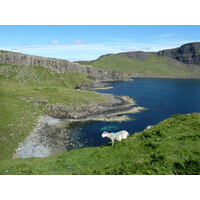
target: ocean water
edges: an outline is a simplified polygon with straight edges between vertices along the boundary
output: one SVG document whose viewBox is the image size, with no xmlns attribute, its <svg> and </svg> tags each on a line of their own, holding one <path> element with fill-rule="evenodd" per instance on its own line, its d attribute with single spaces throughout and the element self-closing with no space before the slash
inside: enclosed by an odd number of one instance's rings
<svg viewBox="0 0 200 200">
<path fill-rule="evenodd" d="M 184 79 L 170 79 L 148 78 L 135 78 L 134 81 L 124 82 L 116 82 L 110 85 L 114 87 L 113 89 L 107 90 L 99 90 L 99 92 L 107 93 L 111 93 L 119 95 L 125 95 L 133 97 L 136 101 L 138 105 L 149 108 L 148 109 L 136 114 L 127 114 L 134 119 L 133 120 L 119 123 L 117 122 L 93 122 L 83 123 L 78 124 L 78 136 L 79 134 L 78 142 L 83 144 L 81 146 L 96 146 L 103 145 L 109 142 L 109 139 L 100 137 L 103 131 L 116 132 L 122 130 L 126 130 L 133 135 L 136 132 L 144 130 L 148 125 L 154 125 L 167 118 L 175 114 L 179 114 L 196 112 L 200 112 L 200 80 Z"/>
</svg>

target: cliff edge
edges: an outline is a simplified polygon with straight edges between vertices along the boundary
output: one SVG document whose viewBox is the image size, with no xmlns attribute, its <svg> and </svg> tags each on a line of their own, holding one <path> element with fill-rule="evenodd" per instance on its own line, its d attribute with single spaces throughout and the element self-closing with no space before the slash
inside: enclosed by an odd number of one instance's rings
<svg viewBox="0 0 200 200">
<path fill-rule="evenodd" d="M 117 81 L 122 80 L 126 78 L 124 73 L 118 72 L 112 70 L 102 69 L 97 69 L 90 66 L 84 65 L 82 65 L 65 60 L 61 59 L 49 58 L 45 57 L 35 56 L 25 54 L 6 51 L 0 51 L 0 63 L 3 64 L 17 65 L 30 66 L 40 66 L 48 68 L 54 70 L 55 72 L 62 73 L 68 71 L 75 72 L 79 72 L 83 73 L 88 76 L 91 77 L 101 80 L 112 81 Z"/>
<path fill-rule="evenodd" d="M 167 56 L 176 59 L 181 62 L 186 63 L 184 64 L 189 64 L 200 65 L 200 42 L 195 42 L 191 43 L 188 43 L 181 46 L 177 48 L 164 50 L 158 52 L 157 54 L 160 56 Z"/>
</svg>

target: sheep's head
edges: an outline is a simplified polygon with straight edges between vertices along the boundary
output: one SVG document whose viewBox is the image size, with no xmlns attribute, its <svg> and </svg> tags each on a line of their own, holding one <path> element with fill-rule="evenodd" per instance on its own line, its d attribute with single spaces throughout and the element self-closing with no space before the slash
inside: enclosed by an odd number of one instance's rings
<svg viewBox="0 0 200 200">
<path fill-rule="evenodd" d="M 105 130 L 102 134 L 102 136 L 103 138 L 108 136 L 109 133 L 106 131 Z"/>
</svg>

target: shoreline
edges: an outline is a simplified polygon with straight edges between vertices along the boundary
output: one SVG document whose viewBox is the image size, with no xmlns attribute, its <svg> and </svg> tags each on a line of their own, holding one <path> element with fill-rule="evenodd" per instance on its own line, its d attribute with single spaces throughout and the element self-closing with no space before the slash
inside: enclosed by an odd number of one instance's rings
<svg viewBox="0 0 200 200">
<path fill-rule="evenodd" d="M 81 107 L 72 107 L 66 106 L 62 104 L 51 104 L 47 105 L 46 110 L 47 108 L 47 113 L 50 117 L 57 118 L 64 121 L 69 122 L 89 121 L 93 121 L 93 118 L 95 118 L 94 122 L 95 121 L 99 121 L 97 120 L 98 118 L 100 122 L 107 118 L 107 122 L 110 116 L 114 116 L 117 118 L 119 115 L 131 113 L 135 113 L 145 109 L 145 108 L 142 107 L 137 105 L 135 100 L 132 98 L 128 96 L 121 96 L 112 94 L 100 93 L 99 94 L 109 99 L 109 101 L 95 104 L 87 105 L 85 105 Z M 113 121 L 118 121 L 117 119 Z"/>
<path fill-rule="evenodd" d="M 110 94 L 101 93 L 101 95 L 107 96 L 112 101 L 104 103 L 98 104 L 95 106 L 83 107 L 79 109 L 72 113 L 70 109 L 69 110 L 65 109 L 67 117 L 70 111 L 71 116 L 67 118 L 62 117 L 58 117 L 59 113 L 56 113 L 57 109 L 56 108 L 63 105 L 56 105 L 54 112 L 57 117 L 48 115 L 44 115 L 39 117 L 35 126 L 32 132 L 18 147 L 13 155 L 13 159 L 18 158 L 41 157 L 47 157 L 52 156 L 69 151 L 69 150 L 82 147 L 80 143 L 77 147 L 76 136 L 76 131 L 74 131 L 73 125 L 77 123 L 84 122 L 98 121 L 113 122 L 121 122 L 134 119 L 132 119 L 125 114 L 136 113 L 146 109 L 144 107 L 138 106 L 133 98 L 126 96 L 121 96 Z"/>
<path fill-rule="evenodd" d="M 195 78 L 189 77 L 191 78 L 185 77 L 172 77 L 168 76 L 170 77 L 164 76 L 130 76 L 134 79 L 135 78 L 150 78 L 165 79 L 181 79 L 196 80 L 200 80 L 200 78 Z"/>
</svg>

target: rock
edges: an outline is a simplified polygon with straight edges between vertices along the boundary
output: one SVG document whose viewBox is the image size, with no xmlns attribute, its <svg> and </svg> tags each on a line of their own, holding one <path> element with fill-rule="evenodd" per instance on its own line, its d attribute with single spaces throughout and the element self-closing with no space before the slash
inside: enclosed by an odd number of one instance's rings
<svg viewBox="0 0 200 200">
<path fill-rule="evenodd" d="M 80 86 L 76 86 L 75 89 L 76 90 L 78 91 L 82 88 Z"/>
<path fill-rule="evenodd" d="M 19 98 L 28 102 L 32 102 L 41 103 L 48 103 L 48 100 L 39 99 L 32 97 L 19 97 Z"/>
<path fill-rule="evenodd" d="M 124 80 L 122 79 L 126 78 L 124 73 L 110 70 L 102 69 L 97 69 L 90 66 L 82 65 L 65 60 L 61 59 L 50 58 L 35 56 L 12 52 L 6 51 L 0 51 L 0 63 L 4 64 L 19 65 L 28 66 L 26 67 L 32 66 L 36 67 L 38 66 L 42 66 L 53 70 L 59 73 L 62 73 L 67 71 L 84 73 L 85 74 L 90 77 L 93 77 L 100 80 L 115 81 Z"/>
<path fill-rule="evenodd" d="M 50 116 L 45 115 L 40 117 L 39 118 L 36 126 L 32 132 L 23 142 L 19 144 L 19 146 L 16 150 L 16 151 L 13 155 L 13 159 L 18 158 L 39 157 L 46 157 L 56 155 L 67 151 L 70 150 L 78 145 L 77 140 L 76 131 L 72 131 L 69 123 L 65 123 L 65 125 L 64 126 L 62 121 L 58 119 L 50 117 Z M 78 144 L 81 145 L 83 144 Z"/>
<path fill-rule="evenodd" d="M 152 125 L 148 125 L 145 129 L 146 130 L 148 130 L 152 128 L 153 126 Z"/>
<path fill-rule="evenodd" d="M 167 56 L 178 60 L 186 64 L 190 64 L 199 65 L 200 63 L 200 42 L 193 42 L 195 43 L 191 43 L 185 44 L 180 47 L 172 49 L 163 50 L 158 52 L 157 54 L 160 56 Z"/>
<path fill-rule="evenodd" d="M 129 113 L 135 113 L 140 111 L 144 109 L 143 107 L 137 106 L 133 98 L 126 96 L 121 96 L 110 94 L 101 94 L 111 100 L 108 102 L 104 102 L 93 104 L 86 105 L 78 107 L 69 106 L 62 104 L 48 104 L 45 106 L 46 114 L 54 118 L 58 118 L 67 120 L 71 122 L 80 121 L 117 121 L 119 117 L 115 117 L 121 115 L 123 115 Z M 128 118 L 122 117 L 120 118 L 126 120 Z"/>
</svg>

